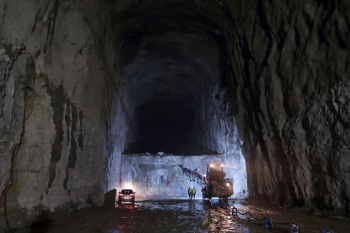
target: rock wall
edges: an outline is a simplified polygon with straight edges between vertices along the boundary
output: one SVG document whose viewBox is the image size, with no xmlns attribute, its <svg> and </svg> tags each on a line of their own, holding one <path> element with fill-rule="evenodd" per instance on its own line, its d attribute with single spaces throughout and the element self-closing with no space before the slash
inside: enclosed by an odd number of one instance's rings
<svg viewBox="0 0 350 233">
<path fill-rule="evenodd" d="M 113 76 L 114 53 L 110 53 L 113 43 L 113 39 L 104 1 L 17 1 L 0 1 L 1 70 L 0 79 L 0 188 L 1 197 L 0 218 L 0 229 L 14 229 L 63 216 L 74 208 L 86 207 L 89 194 L 105 191 L 106 186 L 104 181 L 105 167 L 108 153 L 106 149 L 106 127 L 105 122 L 107 111 L 106 100 L 109 92 L 116 92 Z"/>
<path fill-rule="evenodd" d="M 6 217 L 6 199 L 4 191 L 11 183 L 13 169 L 12 164 L 13 157 L 16 152 L 21 141 L 21 136 L 23 129 L 23 120 L 25 112 L 24 101 L 24 91 L 26 88 L 26 80 L 25 76 L 27 69 L 27 61 L 26 57 L 22 55 L 23 48 L 19 47 L 14 49 L 14 54 L 9 54 L 9 47 L 1 41 L 0 43 L 1 58 L 0 91 L 0 125 L 1 129 L 0 142 L 0 166 L 1 170 L 0 175 L 0 190 L 1 194 L 0 201 L 0 229 L 7 229 L 8 225 Z M 17 72 L 10 72 L 14 69 Z"/>
<path fill-rule="evenodd" d="M 231 84 L 239 133 L 244 142 L 243 146 L 247 164 L 249 190 L 252 197 L 264 198 L 275 203 L 294 205 L 301 205 L 312 202 L 321 208 L 337 209 L 349 211 L 349 187 L 347 160 L 349 153 L 346 143 L 342 143 L 349 126 L 342 111 L 347 111 L 347 87 L 341 84 L 349 82 L 349 17 L 350 9 L 348 1 L 319 2 L 310 0 L 286 2 L 276 1 L 262 1 L 252 2 L 245 5 L 229 4 L 232 19 L 223 27 L 227 34 L 227 46 L 231 64 L 229 75 Z M 240 10 L 244 14 L 234 14 L 238 5 Z M 333 87 L 337 82 L 340 86 Z"/>
<path fill-rule="evenodd" d="M 178 165 L 182 164 L 183 166 L 192 170 L 198 168 L 200 173 L 205 174 L 208 163 L 220 163 L 225 164 L 224 171 L 233 184 L 234 193 L 232 197 L 237 198 L 243 198 L 248 196 L 245 167 L 245 161 L 241 153 L 227 155 L 221 155 L 181 156 L 165 155 L 161 156 L 157 155 L 147 155 L 143 154 L 135 155 L 124 155 L 121 168 L 121 185 L 117 184 L 116 188 L 119 190 L 125 188 L 131 188 L 136 191 L 138 200 L 157 198 L 188 198 L 188 188 L 196 187 L 197 193 L 196 198 L 201 199 L 202 197 L 201 189 L 203 188 L 199 180 L 191 179 L 183 173 L 181 169 Z"/>
<path fill-rule="evenodd" d="M 349 141 L 349 100 L 350 83 L 347 84 L 338 84 L 322 93 L 309 104 L 299 109 L 292 118 L 285 118 L 282 114 L 276 122 L 277 128 L 270 126 L 263 132 L 265 151 L 269 158 L 268 163 L 264 158 L 264 152 L 262 148 L 256 147 L 249 152 L 257 156 L 248 158 L 253 162 L 247 168 L 250 177 L 256 177 L 249 187 L 250 193 L 257 196 L 269 195 L 267 197 L 282 203 L 289 200 L 289 204 L 303 205 L 311 201 L 315 203 L 317 208 L 342 211 L 349 211 L 349 158 L 350 154 Z M 284 182 L 284 188 L 280 188 L 280 182 Z M 290 171 L 290 179 L 285 178 Z M 272 187 L 279 185 L 278 190 Z M 275 152 L 280 155 L 274 157 Z M 270 168 L 277 167 L 277 171 Z"/>
<path fill-rule="evenodd" d="M 127 140 L 129 122 L 124 111 L 121 103 L 118 98 L 115 98 L 111 107 L 110 113 L 110 117 L 108 119 L 108 135 L 107 139 L 108 157 L 107 163 L 105 171 L 105 179 L 106 189 L 109 190 L 115 189 L 120 190 L 122 180 L 121 175 L 123 161 L 126 156 L 122 154 L 128 144 L 128 138 Z"/>
<path fill-rule="evenodd" d="M 226 154 L 231 146 L 234 146 L 238 139 L 237 131 L 235 131 L 236 124 L 234 114 L 233 106 L 230 100 L 228 91 L 226 86 L 216 82 L 209 90 L 208 93 L 202 95 L 201 106 L 196 107 L 198 108 L 193 120 L 195 127 L 194 133 L 192 137 L 194 138 L 196 143 L 221 154 Z"/>
<path fill-rule="evenodd" d="M 319 208 L 335 209 L 349 212 L 349 121 L 349 31 L 350 2 L 339 0 L 326 2 L 313 0 L 277 1 L 250 0 L 240 1 L 180 1 L 123 0 L 117 1 L 71 0 L 35 1 L 5 0 L 0 2 L 0 227 L 4 229 L 22 227 L 64 214 L 71 208 L 86 206 L 88 194 L 118 187 L 123 178 L 119 175 L 124 161 L 132 158 L 121 154 L 133 140 L 135 100 L 142 101 L 146 98 L 132 94 L 133 82 L 121 82 L 123 66 L 134 59 L 130 54 L 137 53 L 137 37 L 145 35 L 166 41 L 175 34 L 176 44 L 166 53 L 171 54 L 172 73 L 172 83 L 161 82 L 149 88 L 165 87 L 164 95 L 170 90 L 185 107 L 175 109 L 182 113 L 195 107 L 193 138 L 201 145 L 225 154 L 235 164 L 242 163 L 235 159 L 241 145 L 246 161 L 250 197 L 265 198 L 273 203 L 297 205 L 314 202 Z M 213 54 L 214 63 L 206 62 L 208 47 L 215 48 L 214 44 L 196 40 L 188 46 L 185 42 L 204 37 L 220 42 L 225 56 Z M 204 71 L 212 64 L 215 69 L 217 63 L 223 66 L 211 75 L 206 76 Z M 133 38 L 136 44 L 131 43 L 130 50 L 121 51 L 128 38 Z M 219 78 L 205 89 L 197 87 L 208 85 L 207 77 Z M 163 48 L 149 42 L 145 51 Z M 146 63 L 143 67 L 151 73 L 158 70 Z M 179 75 L 175 72 L 181 66 L 185 72 Z M 183 115 L 182 124 L 189 115 Z M 161 55 L 157 61 L 165 62 Z M 239 136 L 234 132 L 237 124 Z M 228 92 L 232 98 L 228 100 Z"/>
</svg>

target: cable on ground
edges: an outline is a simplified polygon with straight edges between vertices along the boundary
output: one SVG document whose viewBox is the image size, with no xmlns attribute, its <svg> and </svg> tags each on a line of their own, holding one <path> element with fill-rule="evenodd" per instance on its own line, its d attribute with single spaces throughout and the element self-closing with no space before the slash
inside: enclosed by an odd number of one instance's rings
<svg viewBox="0 0 350 233">
<path fill-rule="evenodd" d="M 272 223 L 279 224 L 283 225 L 286 224 L 290 225 L 290 233 L 298 233 L 299 231 L 299 227 L 307 229 L 316 229 L 321 230 L 321 233 L 334 233 L 333 231 L 323 228 L 318 228 L 308 227 L 304 225 L 294 222 L 279 222 L 271 218 L 266 216 L 262 219 L 260 219 L 254 218 L 252 213 L 248 211 L 246 212 L 240 212 L 236 207 L 228 205 L 227 203 L 219 202 L 219 206 L 229 212 L 230 207 L 232 210 L 232 216 L 245 215 L 247 215 L 247 220 L 265 221 L 264 222 L 264 227 L 267 228 L 272 228 Z"/>
</svg>

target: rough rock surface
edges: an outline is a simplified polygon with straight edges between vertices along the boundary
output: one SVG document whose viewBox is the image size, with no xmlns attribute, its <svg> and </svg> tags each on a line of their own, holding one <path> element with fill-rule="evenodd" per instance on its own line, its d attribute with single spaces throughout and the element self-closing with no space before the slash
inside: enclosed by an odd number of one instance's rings
<svg viewBox="0 0 350 233">
<path fill-rule="evenodd" d="M 248 168 L 251 177 L 256 177 L 255 182 L 250 184 L 249 190 L 256 195 L 263 195 L 265 190 L 273 198 L 282 197 L 295 202 L 294 204 L 303 205 L 305 202 L 314 201 L 318 208 L 322 209 L 339 210 L 349 210 L 349 204 L 350 185 L 349 181 L 350 151 L 349 143 L 350 131 L 349 125 L 350 117 L 350 84 L 338 84 L 322 93 L 314 100 L 309 104 L 297 110 L 293 118 L 287 119 L 281 114 L 276 123 L 277 130 L 270 126 L 263 133 L 264 144 L 267 150 L 266 152 L 269 156 L 269 162 L 263 161 L 262 152 L 257 150 L 257 157 L 251 159 L 255 161 Z M 275 191 L 272 189 L 269 190 L 268 186 L 281 186 L 280 182 L 284 182 L 284 188 Z M 281 160 L 281 158 L 272 156 L 276 153 L 284 154 L 286 161 Z M 282 179 L 288 173 L 292 174 L 289 180 Z M 281 167 L 277 171 L 266 169 L 270 167 Z M 280 140 L 279 147 L 276 147 L 277 140 Z M 263 174 L 261 177 L 256 174 Z"/>
<path fill-rule="evenodd" d="M 105 200 L 105 194 L 102 192 L 98 192 L 100 193 L 94 193 L 89 195 L 89 197 L 92 202 L 93 206 L 97 207 L 101 207 L 104 204 Z"/>
<path fill-rule="evenodd" d="M 0 1 L 0 38 L 4 41 L 0 42 L 0 96 L 0 191 L 1 195 L 0 220 L 0 229 L 21 228 L 40 221 L 40 212 L 48 211 L 50 219 L 61 217 L 74 208 L 81 204 L 77 197 L 88 200 L 88 194 L 98 191 L 105 191 L 104 175 L 107 152 L 105 145 L 106 138 L 105 119 L 105 102 L 107 85 L 110 81 L 110 69 L 114 54 L 103 56 L 104 51 L 112 44 L 106 27 L 104 37 L 98 37 L 100 24 L 108 26 L 107 20 L 102 20 L 98 23 L 91 19 L 84 19 L 81 10 L 90 15 L 99 12 L 103 3 L 81 3 L 70 1 L 39 2 L 35 1 Z M 112 58 L 108 65 L 103 59 Z M 99 16 L 105 19 L 104 13 Z"/>
<path fill-rule="evenodd" d="M 349 65 L 349 17 L 350 9 L 348 1 L 321 2 L 317 1 L 293 1 L 288 3 L 279 1 L 259 1 L 245 6 L 244 14 L 232 14 L 232 24 L 236 26 L 229 36 L 234 43 L 228 43 L 228 52 L 232 66 L 229 73 L 232 84 L 238 130 L 243 141 L 244 153 L 246 157 L 250 196 L 263 197 L 272 202 L 293 205 L 302 205 L 307 202 L 315 202 L 319 208 L 336 209 L 349 212 L 349 184 L 347 163 L 349 152 L 344 143 L 340 143 L 345 136 L 349 125 L 343 120 L 346 115 L 341 111 L 346 111 L 348 98 L 346 93 L 340 87 L 333 87 L 337 83 L 341 86 L 350 80 Z M 336 101 L 339 95 L 341 102 Z"/>
<path fill-rule="evenodd" d="M 202 195 L 201 190 L 202 188 L 200 180 L 187 177 L 178 165 L 182 164 L 183 166 L 192 170 L 198 168 L 200 173 L 205 174 L 208 163 L 218 163 L 227 164 L 224 168 L 226 175 L 232 182 L 234 191 L 233 198 L 243 198 L 248 195 L 247 188 L 247 179 L 245 169 L 245 162 L 243 157 L 240 153 L 227 155 L 193 156 L 188 157 L 182 156 L 176 156 L 166 155 L 162 157 L 156 156 L 134 155 L 124 156 L 120 175 L 121 183 L 117 185 L 118 189 L 130 188 L 137 192 L 137 198 L 143 199 L 171 197 L 184 198 L 188 198 L 188 187 L 195 187 L 197 191 L 197 197 L 201 199 Z"/>
<path fill-rule="evenodd" d="M 105 195 L 105 200 L 104 205 L 109 206 L 114 206 L 116 201 L 117 194 L 117 190 L 115 189 L 108 191 Z"/>
<path fill-rule="evenodd" d="M 159 142 L 170 142 L 176 149 L 185 142 L 194 149 L 192 155 L 205 154 L 196 152 L 210 151 L 215 155 L 220 153 L 233 164 L 239 164 L 240 145 L 246 161 L 249 195 L 279 204 L 300 205 L 311 202 L 322 208 L 350 211 L 349 154 L 349 48 L 350 2 L 345 0 L 326 1 L 306 0 L 283 1 L 247 0 L 168 1 L 138 0 L 99 1 L 87 0 L 38 1 L 2 0 L 0 7 L 0 229 L 19 228 L 38 222 L 40 211 L 47 211 L 51 218 L 60 217 L 72 208 L 87 207 L 88 194 L 112 189 L 131 179 L 130 175 L 120 176 L 124 162 L 136 169 L 139 181 L 144 174 L 136 157 L 122 154 L 130 148 L 142 148 L 150 137 Z M 156 151 L 144 150 L 154 154 L 164 149 L 155 147 Z M 162 177 L 171 175 L 168 169 Z M 177 145 L 173 139 L 181 138 Z"/>
</svg>

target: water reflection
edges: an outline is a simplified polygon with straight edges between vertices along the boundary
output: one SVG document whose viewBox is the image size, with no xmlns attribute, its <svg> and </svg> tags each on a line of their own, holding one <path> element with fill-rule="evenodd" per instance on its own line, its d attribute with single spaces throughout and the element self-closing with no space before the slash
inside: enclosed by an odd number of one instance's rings
<svg viewBox="0 0 350 233">
<path fill-rule="evenodd" d="M 196 206 L 196 202 L 194 201 L 188 201 L 188 210 L 191 211 L 195 211 L 196 207 L 194 206 Z"/>
<path fill-rule="evenodd" d="M 131 209 L 135 208 L 135 205 L 133 204 L 122 204 L 117 206 L 119 207 L 117 208 L 122 209 Z"/>
<path fill-rule="evenodd" d="M 214 231 L 225 232 L 249 232 L 248 229 L 238 224 L 230 214 L 219 207 L 218 199 L 211 202 L 203 200 L 154 200 L 152 201 L 147 201 L 137 202 L 133 205 L 127 204 L 118 205 L 116 209 L 116 219 L 114 228 L 107 231 L 109 233 L 132 232 L 210 232 Z"/>
</svg>

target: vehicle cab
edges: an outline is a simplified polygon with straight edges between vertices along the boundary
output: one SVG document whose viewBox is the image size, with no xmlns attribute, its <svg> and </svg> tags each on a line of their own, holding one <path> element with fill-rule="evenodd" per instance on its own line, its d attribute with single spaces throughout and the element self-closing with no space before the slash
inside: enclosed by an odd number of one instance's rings
<svg viewBox="0 0 350 233">
<path fill-rule="evenodd" d="M 207 167 L 205 182 L 206 182 L 206 187 L 202 189 L 203 194 L 203 198 L 207 198 L 211 199 L 213 197 L 225 198 L 227 202 L 227 200 L 233 193 L 233 185 L 231 181 L 227 178 L 225 179 L 226 174 L 223 169 L 224 165 L 220 164 L 208 164 Z"/>
<path fill-rule="evenodd" d="M 225 178 L 226 174 L 223 170 L 223 165 L 221 164 L 208 164 L 207 166 L 206 179 L 209 180 L 221 180 Z"/>
</svg>

